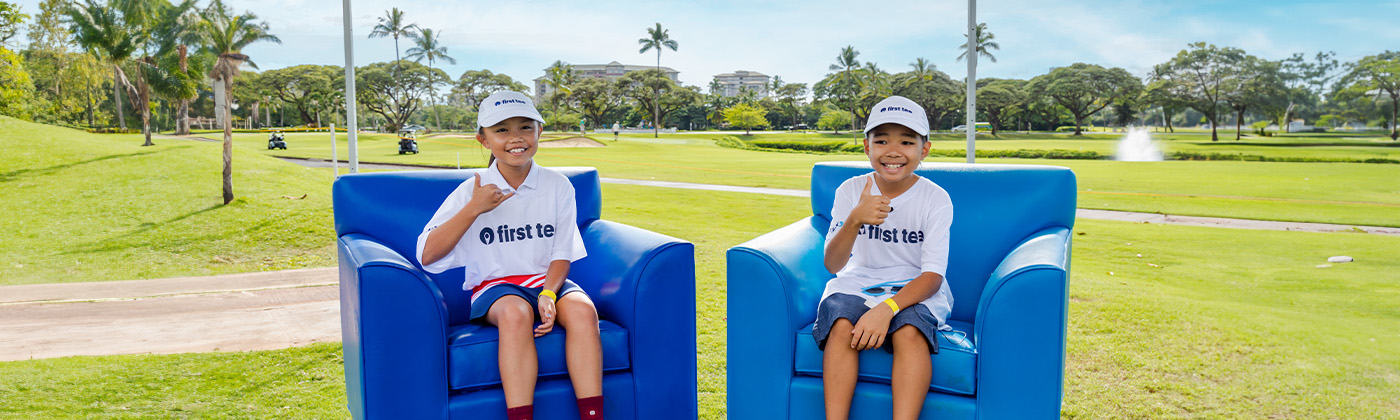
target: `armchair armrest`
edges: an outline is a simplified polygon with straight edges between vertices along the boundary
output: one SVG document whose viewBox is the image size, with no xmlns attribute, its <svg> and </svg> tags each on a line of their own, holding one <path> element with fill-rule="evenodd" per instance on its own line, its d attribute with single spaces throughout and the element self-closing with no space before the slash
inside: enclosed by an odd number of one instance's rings
<svg viewBox="0 0 1400 420">
<path fill-rule="evenodd" d="M 1071 240 L 1070 230 L 1065 227 L 1051 227 L 1031 235 L 1006 256 L 987 282 L 977 309 L 974 336 L 979 353 L 977 370 L 979 374 L 977 392 L 979 418 L 1058 418 L 1062 398 Z"/>
<path fill-rule="evenodd" d="M 812 322 L 825 284 L 832 276 L 824 267 L 822 246 L 827 223 L 819 217 L 810 217 L 729 249 L 727 253 L 728 328 L 727 341 L 728 411 L 733 419 L 788 418 L 789 385 L 793 372 L 795 349 L 794 332 Z"/>
<path fill-rule="evenodd" d="M 441 291 L 407 259 L 375 239 L 363 234 L 348 234 L 338 240 L 343 347 L 349 409 L 354 418 L 447 418 L 448 387 L 446 341 L 447 314 Z"/>
<path fill-rule="evenodd" d="M 595 220 L 580 232 L 590 255 L 572 264 L 570 275 L 593 299 L 601 317 L 627 329 L 638 412 L 638 418 L 698 418 L 695 305 L 696 289 L 693 245 L 678 239 L 623 224 L 604 220 Z"/>
</svg>

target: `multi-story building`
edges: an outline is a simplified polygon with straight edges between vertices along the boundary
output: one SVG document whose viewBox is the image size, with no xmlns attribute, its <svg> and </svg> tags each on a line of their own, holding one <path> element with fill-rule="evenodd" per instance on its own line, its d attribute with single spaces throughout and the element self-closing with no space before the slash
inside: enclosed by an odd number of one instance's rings
<svg viewBox="0 0 1400 420">
<path fill-rule="evenodd" d="M 732 73 L 726 73 L 715 75 L 714 80 L 718 82 L 723 88 L 723 96 L 730 97 L 738 96 L 744 89 L 755 91 L 760 98 L 769 96 L 768 85 L 770 81 L 770 76 L 757 72 L 742 70 L 738 70 Z"/>
<path fill-rule="evenodd" d="M 655 69 L 657 66 L 647 65 L 625 65 L 614 61 L 607 64 L 577 64 L 571 65 L 576 76 L 581 79 L 590 77 L 597 78 L 604 78 L 610 80 L 615 80 L 630 72 Z M 544 75 L 534 79 L 536 102 L 543 102 L 553 90 L 545 81 L 548 77 L 548 67 Z M 664 66 L 659 68 L 672 80 L 679 83 L 678 71 Z"/>
</svg>

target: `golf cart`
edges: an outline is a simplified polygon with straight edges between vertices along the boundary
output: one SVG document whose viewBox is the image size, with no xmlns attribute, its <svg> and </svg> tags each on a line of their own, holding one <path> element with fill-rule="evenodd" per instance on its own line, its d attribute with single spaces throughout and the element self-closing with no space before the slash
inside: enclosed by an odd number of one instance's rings
<svg viewBox="0 0 1400 420">
<path fill-rule="evenodd" d="M 270 133 L 268 141 L 267 149 L 271 150 L 279 148 L 285 150 L 287 149 L 287 147 L 284 139 L 284 135 L 280 132 L 275 131 Z"/>
<path fill-rule="evenodd" d="M 407 127 L 398 131 L 399 143 L 399 148 L 398 153 L 402 155 L 410 152 L 414 154 L 419 154 L 419 149 L 416 140 L 416 130 Z"/>
</svg>

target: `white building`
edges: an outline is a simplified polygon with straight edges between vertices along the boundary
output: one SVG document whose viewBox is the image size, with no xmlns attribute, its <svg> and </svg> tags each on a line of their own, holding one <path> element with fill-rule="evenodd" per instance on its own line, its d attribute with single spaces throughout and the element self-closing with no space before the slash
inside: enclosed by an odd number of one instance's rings
<svg viewBox="0 0 1400 420">
<path fill-rule="evenodd" d="M 655 65 L 625 65 L 614 61 L 607 64 L 577 64 L 571 65 L 575 74 L 580 80 L 587 77 L 615 80 L 630 72 L 655 69 Z M 545 75 L 534 79 L 536 102 L 543 102 L 553 90 L 546 81 L 548 77 L 548 68 L 544 68 Z M 679 83 L 678 71 L 664 66 L 659 68 L 672 80 Z"/>
<path fill-rule="evenodd" d="M 760 98 L 769 96 L 768 85 L 770 81 L 770 76 L 757 72 L 742 70 L 738 70 L 732 73 L 726 73 L 715 75 L 714 80 L 718 82 L 722 86 L 723 96 L 730 97 L 738 96 L 745 89 L 755 91 Z"/>
</svg>

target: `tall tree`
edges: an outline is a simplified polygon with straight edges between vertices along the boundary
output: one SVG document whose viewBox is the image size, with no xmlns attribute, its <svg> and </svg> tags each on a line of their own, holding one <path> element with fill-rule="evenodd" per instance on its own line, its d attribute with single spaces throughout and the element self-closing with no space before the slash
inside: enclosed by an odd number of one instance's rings
<svg viewBox="0 0 1400 420">
<path fill-rule="evenodd" d="M 1164 80 L 1177 89 L 1173 89 L 1188 106 L 1204 114 L 1212 127 L 1212 141 L 1218 141 L 1218 123 L 1221 103 L 1231 87 L 1236 85 L 1232 80 L 1239 76 L 1239 67 L 1246 54 L 1243 50 L 1227 47 L 1222 48 L 1202 42 L 1192 44 L 1162 65 L 1161 69 L 1154 70 L 1154 77 Z"/>
<path fill-rule="evenodd" d="M 903 96 L 915 102 L 925 109 L 931 129 L 936 130 L 942 128 L 942 121 L 945 117 L 958 111 L 963 105 L 964 90 L 961 82 L 953 80 L 950 76 L 930 66 L 920 70 L 916 64 L 914 71 L 898 74 L 893 77 L 893 94 Z"/>
<path fill-rule="evenodd" d="M 644 53 L 652 49 L 656 50 L 657 59 L 656 70 L 661 72 L 660 59 L 663 47 L 671 49 L 673 51 L 677 51 L 678 47 L 678 43 L 669 37 L 669 30 L 663 29 L 659 22 L 652 28 L 647 28 L 648 38 L 641 38 L 637 41 L 643 47 L 639 50 L 639 54 Z M 659 97 L 653 100 L 653 119 L 654 137 L 659 137 L 659 128 L 661 124 L 661 116 L 659 107 L 660 101 Z"/>
<path fill-rule="evenodd" d="M 79 52 L 65 18 L 68 2 L 64 0 L 43 0 L 39 6 L 40 11 L 29 26 L 26 35 L 29 41 L 28 48 L 24 51 L 25 65 L 34 81 L 37 94 L 34 115 L 36 121 L 48 123 L 62 122 L 77 125 L 87 116 L 89 127 L 93 127 L 94 111 L 93 86 L 98 85 L 96 103 L 102 102 L 107 97 L 99 87 L 106 80 L 103 76 L 102 64 L 92 55 Z"/>
<path fill-rule="evenodd" d="M 280 39 L 269 32 L 270 28 L 267 23 L 258 21 L 258 17 L 250 11 L 237 15 L 220 0 L 212 0 L 202 13 L 204 19 L 200 24 L 198 29 L 210 49 L 218 55 L 218 59 L 211 72 L 210 76 L 214 82 L 215 101 L 222 104 L 223 119 L 222 124 L 224 133 L 222 152 L 223 168 L 222 172 L 224 205 L 234 200 L 232 185 L 232 152 L 231 129 L 232 87 L 241 65 L 245 64 L 257 69 L 256 64 L 246 55 L 241 53 L 242 49 L 256 42 L 274 42 L 280 44 Z"/>
<path fill-rule="evenodd" d="M 801 116 L 802 105 L 802 100 L 807 94 L 808 89 L 806 83 L 787 83 L 777 90 L 776 95 L 784 113 L 791 117 L 791 126 L 796 127 Z"/>
<path fill-rule="evenodd" d="M 761 108 L 751 104 L 742 103 L 729 108 L 724 111 L 725 120 L 733 127 L 741 127 L 745 129 L 747 135 L 751 134 L 750 129 L 758 127 L 763 127 L 768 125 L 768 121 L 764 118 L 764 113 Z"/>
<path fill-rule="evenodd" d="M 1236 113 L 1236 141 L 1241 139 L 1241 126 L 1247 110 L 1259 110 L 1274 102 L 1287 101 L 1288 88 L 1284 86 L 1280 63 L 1261 59 L 1250 55 L 1245 55 L 1237 67 L 1238 76 L 1230 79 L 1231 85 L 1222 97 L 1224 104 Z"/>
<path fill-rule="evenodd" d="M 22 24 L 29 16 L 21 12 L 21 6 L 0 0 L 0 47 L 7 43 L 9 39 L 15 35 Z"/>
<path fill-rule="evenodd" d="M 197 58 L 191 61 L 190 50 L 200 48 L 204 43 L 198 27 L 202 19 L 194 5 L 194 0 L 184 0 L 183 2 L 162 12 L 155 26 L 153 40 L 159 48 L 154 58 L 156 65 L 148 68 L 147 79 L 160 96 L 179 104 L 176 113 L 176 135 L 188 135 L 190 130 L 188 118 L 190 102 L 198 97 L 198 90 L 215 58 L 212 53 L 197 54 Z"/>
<path fill-rule="evenodd" d="M 386 11 L 384 16 L 378 18 L 378 23 L 367 37 L 372 38 L 392 37 L 394 39 L 396 58 L 395 63 L 402 60 L 399 54 L 399 38 L 412 36 L 419 28 L 416 24 L 408 23 L 404 17 L 404 13 L 396 7 Z"/>
<path fill-rule="evenodd" d="M 6 115 L 25 120 L 30 120 L 30 104 L 34 94 L 34 86 L 28 72 L 25 71 L 22 58 L 4 47 L 0 45 L 0 115 Z"/>
<path fill-rule="evenodd" d="M 443 79 L 447 77 L 443 70 L 432 69 L 416 62 L 404 61 L 397 64 L 384 62 L 374 63 L 356 69 L 357 98 L 359 103 L 369 111 L 381 115 L 386 124 L 385 129 L 389 131 L 397 131 L 407 122 L 414 112 L 422 107 L 423 99 L 432 89 L 430 79 Z M 433 76 L 428 74 L 438 72 L 443 74 Z"/>
<path fill-rule="evenodd" d="M 1024 89 L 1027 82 L 1023 80 L 1009 79 L 995 79 L 990 78 L 978 80 L 977 99 L 977 108 L 986 115 L 991 126 L 991 136 L 996 136 L 999 130 L 1003 129 L 1007 115 L 1027 100 L 1027 95 Z"/>
<path fill-rule="evenodd" d="M 552 111 L 552 118 L 555 123 L 555 129 L 560 130 L 559 125 L 561 121 L 559 108 L 561 104 L 568 100 L 571 90 L 571 86 L 576 82 L 576 75 L 571 65 L 560 60 L 556 60 L 551 66 L 546 69 L 546 76 L 544 80 L 545 84 L 552 89 L 547 99 L 551 103 Z"/>
<path fill-rule="evenodd" d="M 845 103 L 851 115 L 855 115 L 855 107 L 861 84 L 860 78 L 861 62 L 857 59 L 859 52 L 849 45 L 842 49 L 836 57 L 836 63 L 829 65 L 829 70 L 837 72 L 829 75 L 814 86 L 814 91 L 821 96 L 833 96 L 840 102 Z M 853 117 L 850 122 L 855 141 L 859 141 L 859 136 L 855 132 L 855 122 Z"/>
<path fill-rule="evenodd" d="M 482 100 L 491 94 L 501 91 L 509 91 L 528 92 L 530 88 L 513 80 L 509 75 L 494 73 L 489 70 L 468 70 L 459 77 L 448 97 L 448 104 L 470 110 L 476 110 Z"/>
<path fill-rule="evenodd" d="M 415 42 L 415 46 L 407 51 L 408 58 L 421 63 L 425 58 L 428 62 L 428 68 L 433 68 L 434 61 L 442 61 L 452 64 L 456 64 L 456 59 L 447 55 L 447 47 L 440 45 L 436 32 L 429 28 L 423 28 L 419 33 L 412 36 Z M 441 120 L 438 115 L 435 102 L 437 81 L 430 79 L 429 83 L 433 86 L 428 95 L 434 111 L 434 120 L 438 127 L 442 126 Z M 429 72 L 429 77 L 434 77 L 435 72 Z"/>
<path fill-rule="evenodd" d="M 620 93 L 620 87 L 606 79 L 600 78 L 585 78 L 574 85 L 569 93 L 570 102 L 577 104 L 579 109 L 589 120 L 599 124 L 605 124 L 604 117 L 610 111 L 622 105 L 624 98 Z"/>
<path fill-rule="evenodd" d="M 291 106 L 303 122 L 315 122 L 313 115 L 317 109 L 313 102 L 326 96 L 331 92 L 339 89 L 336 82 L 344 72 L 341 66 L 307 64 L 265 71 L 257 79 L 258 86 L 282 103 Z"/>
<path fill-rule="evenodd" d="M 1050 98 L 1058 105 L 1069 111 L 1075 118 L 1076 127 L 1074 135 L 1082 135 L 1081 127 L 1084 119 L 1125 98 L 1135 98 L 1142 89 L 1141 80 L 1120 68 L 1106 69 L 1095 64 L 1076 63 L 1070 66 L 1055 68 L 1050 73 L 1033 78 L 1027 86 L 1030 96 Z"/>
<path fill-rule="evenodd" d="M 139 48 L 133 30 L 124 19 L 120 11 L 111 3 L 100 3 L 96 0 L 83 0 L 83 3 L 74 3 L 66 12 L 72 24 L 72 31 L 77 44 L 101 59 L 113 68 L 113 99 L 116 118 L 122 130 L 127 128 L 121 101 L 122 93 L 134 90 L 123 68 L 132 58 Z"/>
<path fill-rule="evenodd" d="M 702 96 L 697 88 L 682 87 L 678 85 L 660 70 L 653 69 L 628 73 L 621 78 L 619 85 L 626 88 L 624 95 L 634 100 L 643 109 L 656 109 L 656 121 L 664 121 L 671 112 L 700 101 Z"/>
<path fill-rule="evenodd" d="M 995 63 L 997 62 L 996 57 L 987 50 L 999 50 L 999 44 L 993 41 L 995 39 L 995 35 L 988 31 L 986 23 L 979 23 L 974 30 L 977 37 L 977 51 L 978 57 L 986 58 Z M 957 58 L 958 63 L 965 60 L 967 55 L 967 42 L 959 43 L 959 49 L 963 51 Z M 965 39 L 968 36 L 964 35 Z"/>
<path fill-rule="evenodd" d="M 1341 97 L 1371 97 L 1380 98 L 1384 95 L 1389 98 L 1390 108 L 1390 136 L 1393 141 L 1400 137 L 1400 131 L 1397 131 L 1397 115 L 1400 115 L 1400 80 L 1400 51 L 1387 51 L 1380 54 L 1365 57 L 1350 66 L 1349 71 L 1340 79 L 1338 86 L 1343 88 Z"/>
</svg>

